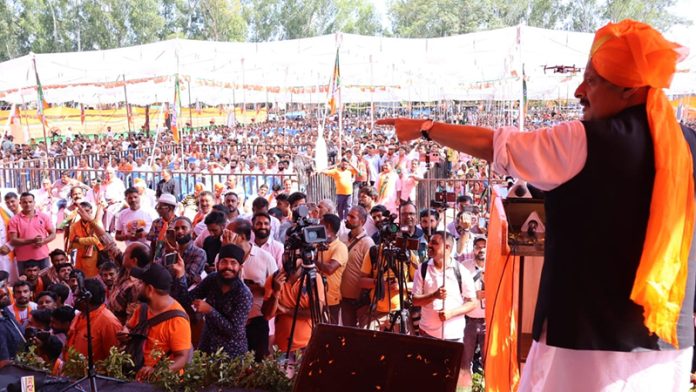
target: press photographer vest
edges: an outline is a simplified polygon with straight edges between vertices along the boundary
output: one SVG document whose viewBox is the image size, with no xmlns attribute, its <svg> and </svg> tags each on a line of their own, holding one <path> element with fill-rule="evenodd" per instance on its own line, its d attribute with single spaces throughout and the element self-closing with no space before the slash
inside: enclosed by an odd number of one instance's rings
<svg viewBox="0 0 696 392">
<path fill-rule="evenodd" d="M 644 104 L 627 109 L 610 119 L 599 121 L 584 121 L 587 141 L 587 160 L 580 174 L 545 195 L 546 221 L 545 258 L 534 319 L 533 338 L 538 341 L 546 322 L 546 341 L 548 345 L 570 349 L 628 351 L 667 349 L 674 348 L 650 334 L 643 323 L 642 308 L 630 300 L 630 294 L 642 252 L 646 232 L 655 175 L 653 145 Z M 692 346 L 694 342 L 693 316 L 696 246 L 691 246 L 687 287 L 678 326 L 678 339 L 681 348 Z M 696 134 L 688 128 L 682 128 L 693 155 L 696 156 Z"/>
</svg>

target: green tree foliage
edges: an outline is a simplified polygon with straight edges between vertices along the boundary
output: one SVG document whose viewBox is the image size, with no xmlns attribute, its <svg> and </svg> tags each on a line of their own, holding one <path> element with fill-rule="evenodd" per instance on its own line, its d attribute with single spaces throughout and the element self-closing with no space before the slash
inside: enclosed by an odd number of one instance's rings
<svg viewBox="0 0 696 392">
<path fill-rule="evenodd" d="M 397 36 L 406 37 L 437 37 L 515 25 L 522 23 L 535 27 L 591 32 L 608 21 L 615 21 L 630 18 L 647 22 L 664 31 L 674 24 L 687 23 L 686 20 L 670 13 L 668 9 L 677 0 L 608 0 L 604 1 L 592 0 L 572 1 L 558 0 L 392 0 L 388 11 L 392 24 L 393 33 Z"/>
</svg>

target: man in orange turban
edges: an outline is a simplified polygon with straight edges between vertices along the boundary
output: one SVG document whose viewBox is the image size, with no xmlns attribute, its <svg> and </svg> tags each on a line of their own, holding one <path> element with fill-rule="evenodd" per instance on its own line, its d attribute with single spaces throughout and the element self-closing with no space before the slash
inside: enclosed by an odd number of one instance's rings
<svg viewBox="0 0 696 392">
<path fill-rule="evenodd" d="M 410 140 L 422 135 L 440 143 L 493 162 L 496 171 L 518 177 L 545 191 L 546 225 L 546 248 L 533 329 L 534 340 L 519 387 L 523 391 L 687 390 L 694 342 L 693 312 L 696 252 L 689 253 L 694 236 L 694 153 L 696 149 L 696 132 L 679 125 L 662 89 L 670 85 L 678 61 L 685 57 L 686 49 L 664 39 L 661 34 L 646 24 L 626 20 L 600 28 L 595 36 L 583 80 L 575 94 L 583 107 L 584 121 L 572 121 L 532 132 L 443 124 L 425 120 L 387 119 L 377 123 L 395 126 L 399 140 Z"/>
</svg>

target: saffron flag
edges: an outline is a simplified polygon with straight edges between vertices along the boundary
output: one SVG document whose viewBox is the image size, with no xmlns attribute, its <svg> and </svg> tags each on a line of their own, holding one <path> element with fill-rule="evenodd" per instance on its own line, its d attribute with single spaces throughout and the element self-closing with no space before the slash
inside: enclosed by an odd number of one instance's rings
<svg viewBox="0 0 696 392">
<path fill-rule="evenodd" d="M 180 111 L 181 106 L 180 101 L 180 93 L 179 78 L 176 74 L 175 83 L 175 89 L 174 98 L 173 102 L 171 106 L 171 127 L 173 134 L 173 138 L 176 143 L 179 143 L 180 139 L 179 129 L 178 122 L 178 118 Z"/>
<path fill-rule="evenodd" d="M 45 109 L 50 108 L 44 97 L 43 89 L 41 84 L 36 66 L 35 59 L 34 61 L 34 67 L 35 75 L 37 86 L 37 116 L 40 121 L 47 127 L 47 123 L 44 111 Z"/>
<path fill-rule="evenodd" d="M 330 115 L 336 114 L 336 107 L 341 105 L 340 94 L 340 78 L 339 55 L 339 49 L 337 49 L 336 54 L 334 68 L 330 83 L 330 98 L 328 103 L 330 108 Z"/>
</svg>

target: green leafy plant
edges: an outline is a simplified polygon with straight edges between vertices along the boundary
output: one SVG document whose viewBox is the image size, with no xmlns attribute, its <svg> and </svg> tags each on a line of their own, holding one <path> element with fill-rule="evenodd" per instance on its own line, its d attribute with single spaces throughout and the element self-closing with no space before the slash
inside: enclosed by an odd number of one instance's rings
<svg viewBox="0 0 696 392">
<path fill-rule="evenodd" d="M 40 370 L 45 371 L 49 371 L 49 366 L 44 359 L 40 357 L 36 351 L 36 346 L 30 345 L 26 351 L 18 353 L 16 357 L 16 362 L 21 365 Z"/>
<path fill-rule="evenodd" d="M 151 357 L 156 360 L 153 373 L 151 375 L 148 381 L 162 389 L 169 392 L 177 391 L 181 391 L 181 377 L 178 373 L 170 371 L 170 367 L 173 363 L 163 351 L 155 349 L 151 353 Z"/>
<path fill-rule="evenodd" d="M 84 355 L 78 352 L 71 346 L 68 350 L 66 358 L 64 362 L 62 373 L 64 376 L 76 379 L 86 376 L 87 370 L 87 361 Z"/>
<path fill-rule="evenodd" d="M 472 381 L 473 383 L 471 388 L 471 392 L 484 392 L 485 390 L 485 379 L 483 374 L 481 373 L 474 373 L 472 376 Z"/>
<path fill-rule="evenodd" d="M 134 376 L 133 369 L 135 365 L 130 354 L 126 353 L 123 349 L 113 346 L 109 352 L 109 356 L 105 359 L 96 363 L 96 368 L 98 373 L 106 375 L 106 376 L 123 380 L 133 380 Z"/>
</svg>

